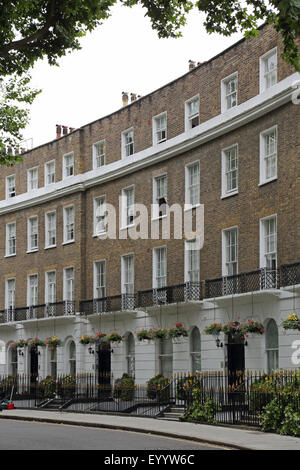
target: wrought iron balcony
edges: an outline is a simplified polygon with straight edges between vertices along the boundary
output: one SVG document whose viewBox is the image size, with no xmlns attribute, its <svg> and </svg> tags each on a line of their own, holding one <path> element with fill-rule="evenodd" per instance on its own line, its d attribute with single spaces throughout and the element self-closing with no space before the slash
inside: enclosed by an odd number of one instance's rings
<svg viewBox="0 0 300 470">
<path fill-rule="evenodd" d="M 292 263 L 294 264 L 290 264 L 282 265 L 280 270 L 281 280 L 281 286 L 284 287 L 289 286 L 296 285 L 300 284 L 300 263 Z"/>
<path fill-rule="evenodd" d="M 0 323 L 16 322 L 34 319 L 38 319 L 71 315 L 75 315 L 75 301 L 64 301 L 27 307 L 19 307 L 11 308 L 0 311 Z"/>
</svg>

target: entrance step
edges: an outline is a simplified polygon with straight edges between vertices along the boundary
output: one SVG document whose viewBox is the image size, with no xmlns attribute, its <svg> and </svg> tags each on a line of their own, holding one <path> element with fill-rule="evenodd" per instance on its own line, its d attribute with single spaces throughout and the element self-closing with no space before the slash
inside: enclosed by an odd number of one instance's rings
<svg viewBox="0 0 300 470">
<path fill-rule="evenodd" d="M 181 416 L 183 415 L 185 410 L 184 407 L 177 407 L 173 406 L 173 407 L 168 408 L 159 419 L 166 420 L 179 421 Z"/>
</svg>

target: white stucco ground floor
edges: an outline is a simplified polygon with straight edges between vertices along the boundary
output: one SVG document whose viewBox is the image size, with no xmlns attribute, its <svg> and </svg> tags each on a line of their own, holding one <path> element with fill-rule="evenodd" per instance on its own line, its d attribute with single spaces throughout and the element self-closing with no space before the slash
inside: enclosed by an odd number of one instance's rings
<svg viewBox="0 0 300 470">
<path fill-rule="evenodd" d="M 5 323 L 0 325 L 1 354 L 0 374 L 27 374 L 36 373 L 41 379 L 49 375 L 94 373 L 99 374 L 111 374 L 114 380 L 126 372 L 134 376 L 137 384 L 144 384 L 152 377 L 158 373 L 168 376 L 178 373 L 201 371 L 227 371 L 232 363 L 249 370 L 296 369 L 300 360 L 300 332 L 283 330 L 280 323 L 292 313 L 296 313 L 300 318 L 300 285 L 278 290 L 265 290 L 252 293 L 220 297 L 216 299 L 157 306 L 142 310 L 123 311 L 99 314 L 84 315 L 79 312 L 74 315 L 27 320 L 22 322 Z M 222 323 L 239 319 L 240 323 L 252 318 L 264 324 L 264 334 L 246 337 L 246 343 L 234 351 L 228 344 L 228 338 L 221 333 L 218 347 L 214 336 L 203 334 L 203 329 L 215 321 Z M 169 328 L 173 326 L 180 321 L 188 332 L 188 337 L 164 340 L 138 340 L 136 332 L 143 329 L 156 328 Z M 20 339 L 28 340 L 37 337 L 44 341 L 54 334 L 61 342 L 53 352 L 47 347 L 37 347 L 34 359 L 31 347 L 12 349 L 11 344 Z M 108 334 L 112 331 L 117 331 L 124 339 L 119 343 L 111 343 L 104 353 L 101 344 L 80 344 L 81 335 L 95 336 L 100 331 Z"/>
</svg>

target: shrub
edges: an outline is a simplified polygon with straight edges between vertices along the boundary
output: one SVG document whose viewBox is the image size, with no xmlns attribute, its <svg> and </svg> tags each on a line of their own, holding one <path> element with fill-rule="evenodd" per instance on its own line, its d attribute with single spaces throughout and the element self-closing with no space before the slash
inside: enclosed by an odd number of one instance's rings
<svg viewBox="0 0 300 470">
<path fill-rule="evenodd" d="M 263 412 L 260 421 L 260 426 L 264 432 L 274 432 L 276 433 L 280 431 L 281 424 L 283 420 L 283 410 L 284 412 L 283 402 L 277 397 L 272 399 L 270 403 L 269 403 L 263 408 Z"/>
<path fill-rule="evenodd" d="M 123 401 L 132 401 L 134 397 L 135 387 L 134 379 L 131 377 L 126 373 L 122 374 L 122 378 L 118 378 L 115 382 L 114 387 L 113 397 L 116 398 L 120 399 Z"/>
<path fill-rule="evenodd" d="M 182 419 L 184 420 L 193 421 L 203 422 L 212 424 L 216 424 L 215 415 L 218 410 L 218 406 L 214 403 L 213 399 L 205 396 L 199 388 L 195 388 L 192 393 L 192 403 L 188 407 Z"/>
<path fill-rule="evenodd" d="M 147 397 L 151 399 L 156 399 L 161 402 L 165 402 L 169 401 L 170 395 L 170 383 L 168 378 L 166 378 L 160 374 L 157 374 L 157 375 L 153 377 L 148 381 L 147 386 Z"/>
</svg>

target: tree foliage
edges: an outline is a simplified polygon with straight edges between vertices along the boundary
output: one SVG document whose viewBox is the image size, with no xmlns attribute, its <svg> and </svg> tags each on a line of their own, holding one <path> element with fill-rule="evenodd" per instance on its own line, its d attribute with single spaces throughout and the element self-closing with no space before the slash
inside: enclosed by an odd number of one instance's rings
<svg viewBox="0 0 300 470">
<path fill-rule="evenodd" d="M 9 104 L 13 92 L 16 102 L 30 104 L 38 92 L 35 90 L 29 91 L 29 72 L 37 60 L 46 58 L 51 65 L 58 65 L 58 59 L 71 51 L 80 49 L 80 38 L 103 23 L 111 15 L 111 9 L 118 0 L 0 0 L 0 73 L 2 89 L 5 90 L 1 100 L 0 121 L 3 136 L 11 134 L 12 141 L 5 141 L 0 133 L 0 164 L 8 164 L 13 160 L 5 155 L 5 145 L 14 144 L 19 137 L 21 129 L 25 128 L 28 122 L 28 112 Z M 252 37 L 258 34 L 258 23 L 263 22 L 271 23 L 282 36 L 284 45 L 284 56 L 287 62 L 300 71 L 299 50 L 296 41 L 300 36 L 300 0 L 251 0 L 134 0 L 119 0 L 125 7 L 142 6 L 154 29 L 160 38 L 176 37 L 181 36 L 181 30 L 185 23 L 190 10 L 196 8 L 206 16 L 204 24 L 208 33 L 216 32 L 227 36 L 238 31 L 244 31 L 246 37 Z M 15 77 L 5 83 L 3 77 Z M 15 75 L 23 78 L 16 82 Z"/>
</svg>

